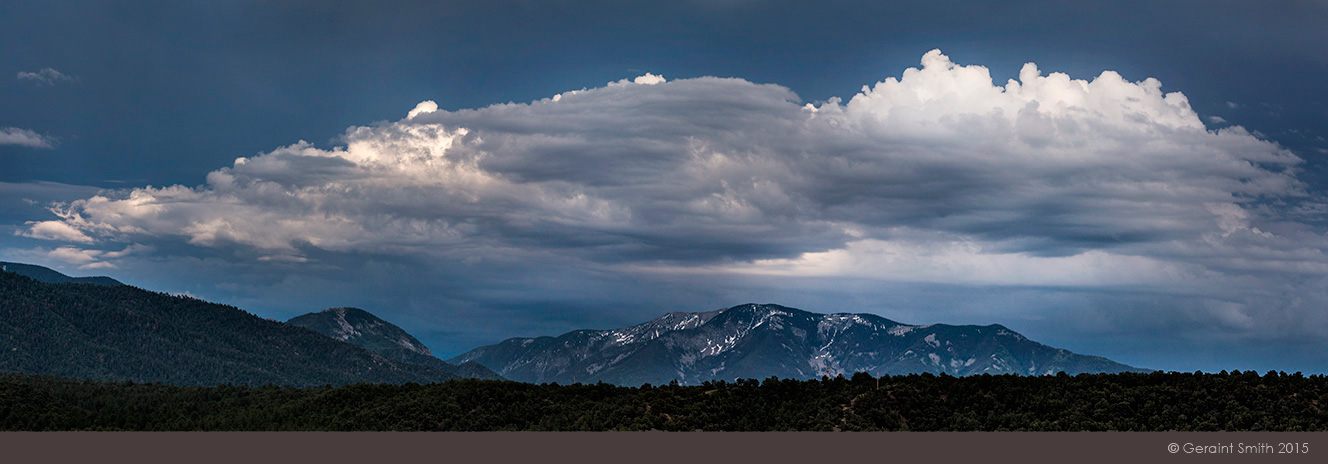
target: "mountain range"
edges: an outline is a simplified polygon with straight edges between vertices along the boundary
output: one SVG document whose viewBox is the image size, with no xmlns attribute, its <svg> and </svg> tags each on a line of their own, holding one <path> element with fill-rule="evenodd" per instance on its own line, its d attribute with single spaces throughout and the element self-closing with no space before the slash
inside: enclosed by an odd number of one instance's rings
<svg viewBox="0 0 1328 464">
<path fill-rule="evenodd" d="M 272 383 L 299 386 L 366 382 L 427 383 L 461 378 L 506 379 L 536 383 L 606 382 L 621 385 L 680 383 L 771 377 L 803 379 L 867 372 L 875 376 L 930 372 L 958 376 L 988 374 L 1042 375 L 1060 373 L 1149 372 L 1096 356 L 1083 355 L 1037 343 L 1001 325 L 909 325 L 870 314 L 822 314 L 771 304 L 748 304 L 706 312 L 674 312 L 634 326 L 610 330 L 576 330 L 556 337 L 514 338 L 472 350 L 444 362 L 408 332 L 362 309 L 339 307 L 298 316 L 284 323 L 255 316 L 238 308 L 135 288 L 106 277 L 74 278 L 40 266 L 0 262 L 7 272 L 0 272 L 0 370 L 105 380 L 125 380 L 193 385 Z"/>
<path fill-rule="evenodd" d="M 539 383 L 605 382 L 622 385 L 658 384 L 677 380 L 683 384 L 697 384 L 705 381 L 771 377 L 805 379 L 866 372 L 875 376 L 930 372 L 958 376 L 988 374 L 1048 375 L 1058 373 L 1149 372 L 1100 357 L 1083 355 L 1037 343 L 1001 325 L 908 325 L 870 314 L 820 314 L 772 304 L 747 304 L 710 312 L 674 312 L 641 324 L 614 330 L 576 330 L 557 337 L 512 338 L 494 345 L 480 347 L 448 360 L 454 363 L 475 361 L 512 380 Z"/>
<path fill-rule="evenodd" d="M 186 385 L 247 384 L 273 384 L 297 386 L 336 385 L 365 382 L 386 383 L 434 383 L 460 378 L 475 367 L 462 370 L 441 361 L 422 363 L 407 362 L 298 326 L 259 317 L 236 308 L 127 286 L 78 283 L 52 270 L 31 265 L 43 279 L 60 283 L 47 283 L 13 272 L 0 272 L 0 370 L 100 380 L 158 382 Z"/>
</svg>

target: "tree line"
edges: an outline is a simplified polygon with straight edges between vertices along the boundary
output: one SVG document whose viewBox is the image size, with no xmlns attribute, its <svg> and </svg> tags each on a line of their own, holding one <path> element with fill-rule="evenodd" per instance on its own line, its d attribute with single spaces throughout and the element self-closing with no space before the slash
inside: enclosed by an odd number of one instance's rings
<svg viewBox="0 0 1328 464">
<path fill-rule="evenodd" d="M 603 384 L 537 384 L 488 380 L 458 380 L 429 384 L 359 384 L 300 388 L 265 385 L 180 386 L 157 383 L 109 382 L 0 372 L 0 430 L 195 430 L 466 431 L 533 430 L 590 431 L 616 430 L 799 431 L 967 431 L 971 430 L 1082 431 L 1219 431 L 1328 431 L 1328 383 L 1323 375 L 1226 371 L 1214 374 L 1173 372 L 1064 375 L 1033 377 L 1011 375 L 956 377 L 927 374 L 875 378 L 867 374 L 812 380 L 765 379 L 709 382 L 696 386 L 671 385 L 626 387 Z"/>
</svg>

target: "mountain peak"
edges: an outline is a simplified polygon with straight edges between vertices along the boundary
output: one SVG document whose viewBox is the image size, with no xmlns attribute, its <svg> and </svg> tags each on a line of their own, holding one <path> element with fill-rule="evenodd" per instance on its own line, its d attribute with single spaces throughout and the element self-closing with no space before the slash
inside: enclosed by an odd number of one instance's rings
<svg viewBox="0 0 1328 464">
<path fill-rule="evenodd" d="M 498 375 L 479 365 L 453 365 L 434 357 L 430 349 L 417 339 L 399 327 L 378 317 L 363 309 L 352 307 L 331 307 L 316 313 L 308 313 L 291 319 L 286 323 L 309 329 L 335 339 L 350 343 L 375 352 L 393 360 L 424 365 L 466 378 L 501 379 Z"/>
<path fill-rule="evenodd" d="M 764 312 L 774 311 L 789 310 L 801 312 L 806 312 L 795 308 L 791 308 L 775 304 L 765 303 L 766 304 L 747 303 L 728 308 L 722 311 L 731 311 L 735 310 L 742 311 L 766 311 Z"/>
<path fill-rule="evenodd" d="M 351 314 L 360 315 L 376 318 L 377 317 L 365 310 L 353 307 L 333 307 L 322 310 L 321 313 L 333 313 L 341 315 Z"/>
<path fill-rule="evenodd" d="M 427 356 L 432 356 L 430 349 L 417 339 L 398 327 L 362 309 L 351 307 L 332 307 L 319 312 L 306 314 L 290 319 L 287 323 L 308 328 L 342 341 L 350 342 L 380 353 L 384 350 L 404 350 Z"/>
<path fill-rule="evenodd" d="M 941 324 L 907 325 L 868 313 L 815 313 L 774 304 L 749 303 L 707 313 L 671 312 L 647 322 L 620 329 L 571 331 L 559 337 L 513 338 L 496 345 L 477 348 L 449 361 L 454 362 L 476 361 L 510 379 L 532 382 L 605 381 L 622 385 L 659 384 L 675 380 L 690 384 L 720 379 L 781 377 L 802 379 L 866 371 L 873 375 L 924 373 L 959 375 L 998 374 L 1044 375 L 1057 373 L 1143 371 L 1102 358 L 1082 355 L 1036 343 L 1001 325 L 957 326 Z"/>
<path fill-rule="evenodd" d="M 124 284 L 114 279 L 104 276 L 72 277 L 43 266 L 30 264 L 7 262 L 0 262 L 0 271 L 16 273 L 44 283 L 82 283 L 107 286 L 119 286 Z"/>
</svg>

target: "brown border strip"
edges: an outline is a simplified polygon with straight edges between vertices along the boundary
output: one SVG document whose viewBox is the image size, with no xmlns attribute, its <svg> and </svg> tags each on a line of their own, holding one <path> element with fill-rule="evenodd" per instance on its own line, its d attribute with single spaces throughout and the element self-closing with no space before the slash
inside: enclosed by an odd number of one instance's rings
<svg viewBox="0 0 1328 464">
<path fill-rule="evenodd" d="M 1201 462 L 1319 463 L 1328 458 L 1328 432 L 898 432 L 894 433 L 736 432 L 680 433 L 652 432 L 462 432 L 436 433 L 220 432 L 0 432 L 0 461 L 16 463 L 76 462 L 203 463 L 362 463 L 577 462 L 640 463 L 887 462 L 922 460 L 926 462 L 1073 462 L 1078 463 Z M 1217 454 L 1196 454 L 1193 447 L 1206 446 Z M 1269 446 L 1239 448 L 1240 444 Z M 1177 452 L 1167 449 L 1174 442 Z"/>
</svg>

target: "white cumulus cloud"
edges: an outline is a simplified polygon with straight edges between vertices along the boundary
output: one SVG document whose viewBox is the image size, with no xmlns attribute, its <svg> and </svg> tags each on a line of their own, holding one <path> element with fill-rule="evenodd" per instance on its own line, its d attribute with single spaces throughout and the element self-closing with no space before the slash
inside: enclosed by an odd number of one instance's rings
<svg viewBox="0 0 1328 464">
<path fill-rule="evenodd" d="M 18 259 L 31 262 L 46 263 L 59 267 L 70 266 L 85 270 L 90 269 L 117 269 L 116 260 L 132 255 L 147 253 L 153 251 L 153 247 L 140 244 L 131 244 L 117 251 L 110 251 L 93 248 L 86 248 L 78 246 L 63 246 L 52 249 L 40 248 L 25 250 L 8 249 L 3 251 Z"/>
<path fill-rule="evenodd" d="M 62 221 L 31 221 L 28 223 L 29 227 L 26 231 L 17 231 L 20 235 L 39 239 L 88 243 L 92 243 L 93 239 L 78 229 Z"/>
<path fill-rule="evenodd" d="M 1280 212 L 1313 195 L 1294 173 L 1302 161 L 1289 151 L 1236 125 L 1209 131 L 1182 92 L 1167 92 L 1155 78 L 1132 81 L 1110 70 L 1088 80 L 1025 65 L 1015 78 L 997 84 L 986 67 L 958 64 L 936 49 L 923 55 L 920 66 L 868 86 L 848 98 L 808 104 L 787 88 L 730 78 L 665 79 L 652 73 L 529 103 L 447 111 L 425 100 L 400 121 L 346 129 L 340 146 L 321 148 L 302 141 L 212 171 L 203 186 L 146 187 L 92 196 L 57 208 L 59 219 L 31 223 L 27 236 L 103 242 L 180 242 L 199 247 L 247 250 L 254 259 L 296 265 L 312 262 L 311 252 L 431 256 L 460 265 L 553 256 L 592 266 L 766 275 L 836 276 L 911 281 L 947 281 L 982 285 L 1153 286 L 1183 292 L 1221 294 L 1212 311 L 1243 320 L 1256 310 L 1281 316 L 1260 321 L 1285 328 L 1307 301 L 1328 303 L 1317 277 L 1327 264 L 1323 232 Z M 1295 304 L 1261 291 L 1273 282 L 1303 297 Z"/>
<path fill-rule="evenodd" d="M 16 76 L 18 80 L 34 82 L 37 86 L 52 86 L 60 82 L 80 82 L 79 76 L 73 76 L 65 74 L 57 70 L 48 67 L 35 72 L 18 72 Z"/>
<path fill-rule="evenodd" d="M 431 113 L 437 111 L 438 109 L 437 103 L 431 100 L 427 100 L 420 103 L 412 110 L 408 112 L 407 119 L 412 119 L 421 114 Z"/>
<path fill-rule="evenodd" d="M 652 85 L 665 82 L 666 80 L 663 76 L 650 73 L 646 73 L 633 79 L 633 82 L 637 84 Z"/>
<path fill-rule="evenodd" d="M 28 147 L 49 149 L 54 147 L 55 139 L 42 135 L 31 130 L 12 127 L 0 128 L 0 145 L 15 145 Z"/>
</svg>

